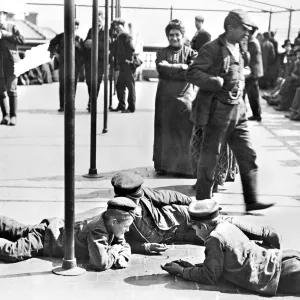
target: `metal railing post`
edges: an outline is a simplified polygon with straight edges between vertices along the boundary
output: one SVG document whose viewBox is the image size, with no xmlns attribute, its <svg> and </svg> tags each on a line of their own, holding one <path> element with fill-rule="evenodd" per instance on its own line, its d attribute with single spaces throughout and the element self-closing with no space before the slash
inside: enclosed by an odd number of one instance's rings
<svg viewBox="0 0 300 300">
<path fill-rule="evenodd" d="M 91 125 L 90 148 L 90 164 L 89 173 L 82 176 L 89 178 L 98 178 L 103 176 L 98 175 L 97 170 L 96 164 L 97 138 L 97 95 L 98 73 L 98 31 L 99 21 L 98 0 L 93 0 L 92 25 L 92 46 L 91 69 L 91 113 Z"/>
<path fill-rule="evenodd" d="M 75 53 L 75 37 L 74 32 L 75 10 L 74 0 L 64 0 L 64 75 L 65 73 L 64 84 L 65 88 L 64 93 L 64 128 L 65 150 L 64 154 L 65 160 L 65 177 L 64 181 L 65 189 L 65 197 L 64 201 L 65 205 L 64 211 L 65 215 L 64 237 L 65 245 L 64 255 L 62 267 L 54 268 L 52 272 L 59 275 L 74 276 L 82 274 L 87 270 L 77 267 L 75 255 L 74 229 L 75 217 L 75 133 Z"/>
</svg>

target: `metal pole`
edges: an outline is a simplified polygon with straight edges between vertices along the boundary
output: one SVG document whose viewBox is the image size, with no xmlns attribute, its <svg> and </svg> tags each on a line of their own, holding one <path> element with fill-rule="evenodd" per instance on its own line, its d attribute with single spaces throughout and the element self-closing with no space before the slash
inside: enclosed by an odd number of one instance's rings
<svg viewBox="0 0 300 300">
<path fill-rule="evenodd" d="M 170 10 L 170 20 L 174 19 L 173 18 L 173 8 L 171 5 Z"/>
<path fill-rule="evenodd" d="M 118 18 L 118 4 L 119 0 L 116 0 L 115 9 L 115 18 Z"/>
<path fill-rule="evenodd" d="M 105 0 L 105 31 L 104 52 L 104 120 L 103 129 L 102 133 L 107 133 L 107 127 L 108 107 L 108 69 L 109 49 L 109 1 Z"/>
<path fill-rule="evenodd" d="M 113 59 L 114 61 L 113 54 L 112 48 L 109 55 L 109 71 L 110 69 L 109 78 L 109 109 L 112 109 L 112 105 L 113 89 L 113 78 L 114 66 Z M 113 21 L 114 17 L 114 0 L 111 0 L 111 21 Z M 112 30 L 110 36 L 110 40 L 111 46 L 113 43 L 113 35 Z"/>
<path fill-rule="evenodd" d="M 82 176 L 85 177 L 91 178 L 95 178 L 102 177 L 97 174 L 96 161 L 97 136 L 97 92 L 98 70 L 98 33 L 99 27 L 98 29 L 99 23 L 98 25 L 99 20 L 98 11 L 98 0 L 93 0 L 92 26 L 92 42 L 91 73 L 92 77 L 91 84 L 91 129 L 90 146 L 91 144 L 90 151 L 90 166 L 89 173 Z"/>
<path fill-rule="evenodd" d="M 271 29 L 272 15 L 272 14 L 271 10 L 269 13 L 269 21 L 268 30 L 270 33 Z"/>
<path fill-rule="evenodd" d="M 65 188 L 65 240 L 65 251 L 62 266 L 54 269 L 53 273 L 61 275 L 73 276 L 82 274 L 87 270 L 77 267 L 75 255 L 74 230 L 75 212 L 75 190 L 74 186 L 75 176 L 74 166 L 75 158 L 75 107 L 74 103 L 75 93 L 75 40 L 74 31 L 75 9 L 74 0 L 64 0 L 64 75 L 65 73 L 64 84 L 65 88 L 64 93 L 64 112 L 65 110 L 64 127 L 65 150 L 64 154 L 65 160 L 65 178 L 64 182 Z"/>
<path fill-rule="evenodd" d="M 291 23 L 292 19 L 292 11 L 294 10 L 290 9 L 289 14 L 289 22 L 288 31 L 288 35 L 287 39 L 290 39 Z"/>
<path fill-rule="evenodd" d="M 118 18 L 121 18 L 121 2 L 120 4 L 121 0 L 118 0 L 117 3 L 118 14 Z"/>
</svg>

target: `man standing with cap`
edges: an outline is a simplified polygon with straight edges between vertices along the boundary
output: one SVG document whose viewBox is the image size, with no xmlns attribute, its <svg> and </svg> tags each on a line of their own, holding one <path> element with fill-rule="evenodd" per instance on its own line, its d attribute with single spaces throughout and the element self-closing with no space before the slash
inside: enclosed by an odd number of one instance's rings
<svg viewBox="0 0 300 300">
<path fill-rule="evenodd" d="M 118 105 L 116 109 L 111 108 L 110 111 L 115 112 L 120 111 L 123 113 L 135 113 L 136 96 L 135 85 L 135 81 L 134 76 L 136 68 L 133 61 L 133 56 L 135 49 L 133 43 L 133 38 L 124 30 L 125 22 L 123 19 L 118 18 L 112 21 L 112 25 L 117 35 L 117 38 L 115 42 L 117 66 L 119 67 L 119 73 L 116 85 L 117 96 L 119 101 Z M 126 87 L 128 90 L 128 107 L 126 110 Z"/>
<path fill-rule="evenodd" d="M 199 15 L 195 17 L 195 26 L 197 30 L 191 42 L 191 48 L 199 52 L 203 45 L 208 42 L 211 41 L 211 35 L 206 31 L 202 28 L 204 20 L 204 17 L 201 15 Z"/>
<path fill-rule="evenodd" d="M 248 211 L 268 208 L 274 204 L 260 203 L 257 198 L 257 175 L 256 154 L 252 147 L 246 120 L 246 108 L 243 98 L 243 93 L 245 84 L 243 55 L 238 44 L 249 36 L 249 31 L 253 29 L 253 24 L 246 12 L 238 9 L 230 12 L 224 22 L 225 33 L 221 34 L 217 39 L 204 45 L 193 63 L 188 69 L 186 75 L 188 81 L 200 88 L 193 105 L 191 118 L 195 125 L 203 127 L 203 139 L 197 171 L 196 200 L 211 199 L 215 171 L 222 143 L 227 142 L 232 150 L 238 162 L 241 178 L 246 209 Z"/>
<path fill-rule="evenodd" d="M 64 77 L 65 79 L 64 72 L 64 33 L 60 33 L 53 38 L 50 42 L 48 49 L 51 58 L 55 56 L 55 59 L 58 64 L 59 70 L 59 106 L 58 112 L 64 112 Z M 79 28 L 79 21 L 75 19 L 75 93 L 76 91 L 78 78 L 80 69 L 83 63 L 83 58 L 84 52 L 83 41 L 80 36 L 76 34 Z"/>
<path fill-rule="evenodd" d="M 101 83 L 103 78 L 104 70 L 104 48 L 105 36 L 103 22 L 104 24 L 104 19 L 103 12 L 101 11 L 99 12 L 98 25 L 99 25 L 98 30 L 98 66 L 97 97 L 99 92 Z M 92 80 L 91 67 L 92 61 L 91 63 L 92 55 L 92 28 L 90 28 L 88 32 L 87 36 L 83 43 L 84 45 L 84 59 L 86 79 L 87 88 L 88 88 L 89 99 L 87 109 L 90 113 L 91 93 L 91 84 Z"/>
<path fill-rule="evenodd" d="M 80 221 L 75 222 L 74 230 L 75 232 L 75 255 L 77 259 L 88 260 L 92 267 L 100 272 L 109 269 L 114 266 L 116 268 L 126 268 L 131 254 L 131 249 L 124 239 L 124 235 L 128 230 L 133 221 L 134 211 L 137 206 L 134 202 L 127 198 L 119 197 L 109 201 L 108 202 L 107 210 L 96 216 Z M 0 216 L 0 261 L 11 263 L 25 260 L 30 258 L 39 256 L 64 257 L 64 220 L 61 218 L 50 218 L 42 220 L 40 224 L 32 225 L 24 225 L 8 217 Z"/>
<path fill-rule="evenodd" d="M 0 105 L 3 118 L 2 119 L 0 125 L 9 125 L 13 126 L 16 125 L 18 93 L 17 95 L 17 84 L 18 78 L 14 74 L 14 69 L 15 63 L 19 61 L 20 59 L 18 51 L 18 45 L 24 44 L 24 37 L 20 33 L 16 26 L 8 22 L 7 21 L 7 15 L 8 13 L 4 11 L 0 11 Z M 9 99 L 9 104 L 7 99 L 7 95 Z"/>
<path fill-rule="evenodd" d="M 234 225 L 223 220 L 219 214 L 220 207 L 216 201 L 210 199 L 191 203 L 188 210 L 191 220 L 191 225 L 205 244 L 205 259 L 202 264 L 196 265 L 183 261 L 176 261 L 166 264 L 161 268 L 172 275 L 178 276 L 190 281 L 194 281 L 201 284 L 215 285 L 221 277 L 238 286 L 263 295 L 273 296 L 278 292 L 290 294 L 296 294 L 300 293 L 300 252 L 293 250 L 280 250 L 280 238 L 277 236 L 270 236 L 261 243 L 250 241 L 246 235 L 238 228 Z M 258 235 L 262 233 L 256 232 Z"/>
<path fill-rule="evenodd" d="M 189 224 L 190 216 L 189 218 L 188 207 L 192 202 L 191 198 L 179 192 L 168 190 L 157 190 L 142 186 L 144 180 L 140 175 L 127 172 L 122 172 L 115 175 L 111 180 L 116 196 L 127 197 L 137 204 L 137 208 L 135 211 L 135 217 L 129 231 L 126 235 L 126 239 L 130 245 L 133 252 L 151 254 L 165 251 L 168 249 L 166 244 L 179 243 L 203 245 L 203 241 L 197 236 L 195 231 Z M 234 217 L 226 218 L 229 222 L 234 224 L 252 239 L 260 239 L 255 232 L 261 232 L 261 227 L 241 221 Z M 278 235 L 272 229 L 263 231 L 263 239 L 268 236 Z"/>
</svg>

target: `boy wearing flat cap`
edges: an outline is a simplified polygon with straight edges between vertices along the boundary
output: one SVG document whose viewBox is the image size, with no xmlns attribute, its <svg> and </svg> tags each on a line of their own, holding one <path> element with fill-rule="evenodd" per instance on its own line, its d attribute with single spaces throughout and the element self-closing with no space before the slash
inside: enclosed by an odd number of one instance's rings
<svg viewBox="0 0 300 300">
<path fill-rule="evenodd" d="M 179 192 L 168 190 L 157 190 L 142 186 L 144 180 L 140 175 L 128 172 L 122 172 L 115 175 L 111 180 L 116 196 L 126 197 L 136 203 L 137 207 L 134 220 L 129 230 L 126 234 L 126 240 L 130 245 L 133 252 L 146 254 L 163 252 L 168 249 L 166 244 L 178 243 L 181 244 L 192 244 L 203 245 L 203 241 L 197 236 L 195 231 L 189 224 L 190 217 L 189 216 L 188 207 L 193 202 L 191 198 Z M 276 232 L 271 229 L 263 231 L 261 226 L 257 226 L 241 221 L 233 217 L 226 219 L 240 228 L 249 238 L 257 240 L 266 239 L 270 236 L 277 236 Z"/>
<path fill-rule="evenodd" d="M 201 145 L 200 158 L 198 162 L 197 172 L 196 195 L 196 200 L 211 199 L 216 167 L 220 153 L 221 146 L 225 141 L 230 146 L 238 162 L 241 178 L 245 203 L 247 211 L 268 208 L 274 204 L 259 202 L 257 198 L 257 175 L 256 154 L 251 144 L 249 132 L 247 127 L 246 108 L 243 98 L 243 93 L 245 85 L 244 68 L 244 59 L 245 55 L 242 51 L 240 45 L 241 41 L 248 38 L 249 32 L 254 26 L 246 12 L 238 9 L 230 11 L 224 22 L 225 33 L 221 34 L 218 38 L 205 44 L 201 49 L 198 56 L 186 71 L 187 80 L 200 88 L 192 108 L 191 119 L 196 127 L 203 127 L 203 141 Z"/>
<path fill-rule="evenodd" d="M 188 280 L 211 285 L 217 284 L 218 280 L 222 276 L 227 280 L 241 287 L 263 295 L 274 296 L 277 292 L 293 294 L 300 292 L 300 252 L 293 250 L 279 250 L 280 246 L 278 237 L 270 237 L 266 239 L 260 244 L 250 240 L 241 230 L 234 225 L 222 220 L 219 214 L 220 207 L 216 201 L 211 199 L 191 203 L 189 206 L 189 212 L 191 219 L 191 225 L 196 231 L 199 237 L 204 240 L 205 246 L 205 258 L 204 263 L 196 266 L 184 261 L 171 262 L 161 267 L 172 275 L 176 275 Z"/>
<path fill-rule="evenodd" d="M 127 198 L 118 197 L 112 200 L 108 201 L 108 206 L 106 211 L 94 217 L 75 222 L 75 257 L 78 259 L 88 260 L 92 267 L 98 271 L 103 271 L 113 267 L 118 268 L 126 268 L 131 254 L 131 250 L 124 238 L 124 234 L 129 230 L 129 226 L 132 224 L 134 211 L 136 207 L 135 203 Z M 64 220 L 60 218 L 56 218 L 44 219 L 40 224 L 34 225 L 24 225 L 10 218 L 4 216 L 0 216 L 0 261 L 11 263 L 25 260 L 30 258 L 39 256 L 64 257 Z"/>
</svg>

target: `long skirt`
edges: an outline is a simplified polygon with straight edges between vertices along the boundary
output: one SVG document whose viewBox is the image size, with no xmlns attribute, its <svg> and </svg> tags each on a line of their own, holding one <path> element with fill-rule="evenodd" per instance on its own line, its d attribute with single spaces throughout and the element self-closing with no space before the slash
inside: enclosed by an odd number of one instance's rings
<svg viewBox="0 0 300 300">
<path fill-rule="evenodd" d="M 214 183 L 218 185 L 223 185 L 227 181 L 234 181 L 235 177 L 238 172 L 238 167 L 236 159 L 232 151 L 226 142 L 221 146 L 221 152 L 219 158 L 218 163 L 216 167 L 214 179 Z M 201 145 L 203 138 L 203 132 L 201 127 L 194 126 L 193 129 L 191 138 L 190 143 L 189 152 L 190 150 L 190 162 L 194 177 L 197 177 L 197 167 L 200 156 Z"/>
</svg>

